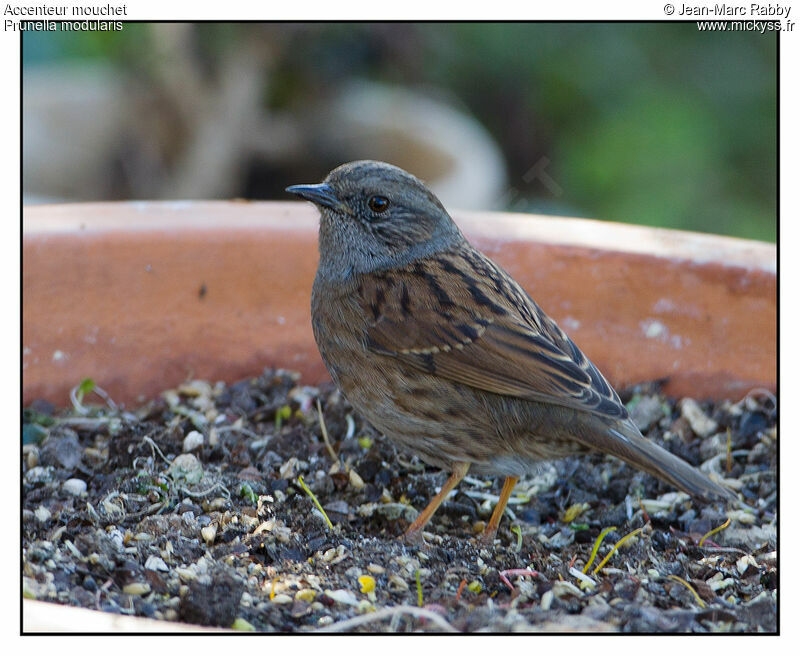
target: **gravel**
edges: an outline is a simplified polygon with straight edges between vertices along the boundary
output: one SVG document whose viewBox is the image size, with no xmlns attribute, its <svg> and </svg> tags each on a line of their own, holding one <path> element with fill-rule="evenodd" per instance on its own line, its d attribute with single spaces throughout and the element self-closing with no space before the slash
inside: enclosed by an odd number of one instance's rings
<svg viewBox="0 0 800 656">
<path fill-rule="evenodd" d="M 595 455 L 543 464 L 537 474 L 519 481 L 493 547 L 482 547 L 475 539 L 488 519 L 502 482 L 468 477 L 432 518 L 423 547 L 406 546 L 398 537 L 441 486 L 447 476 L 395 447 L 366 424 L 332 386 L 307 387 L 292 372 L 266 370 L 260 377 L 228 385 L 193 380 L 132 411 L 110 404 L 58 410 L 40 401 L 23 410 L 23 593 L 26 597 L 103 611 L 247 631 L 288 632 L 338 631 L 375 632 L 777 632 L 777 401 L 770 393 L 756 390 L 741 400 L 716 403 L 662 397 L 655 384 L 628 390 L 622 397 L 650 438 L 732 486 L 749 508 L 697 505 L 687 496 L 613 458 Z M 316 402 L 320 401 L 330 444 L 324 438 Z"/>
</svg>

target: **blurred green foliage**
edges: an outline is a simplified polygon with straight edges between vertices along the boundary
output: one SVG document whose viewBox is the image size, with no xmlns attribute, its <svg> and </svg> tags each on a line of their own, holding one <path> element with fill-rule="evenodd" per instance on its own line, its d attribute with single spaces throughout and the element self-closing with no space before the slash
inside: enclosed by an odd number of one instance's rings
<svg viewBox="0 0 800 656">
<path fill-rule="evenodd" d="M 477 117 L 494 136 L 506 158 L 511 189 L 505 209 L 583 216 L 724 234 L 775 241 L 777 222 L 777 35 L 752 32 L 699 32 L 694 23 L 528 23 L 342 24 L 209 24 L 197 25 L 196 44 L 210 59 L 236 44 L 242 31 L 258 31 L 262 38 L 275 43 L 268 107 L 290 108 L 325 100 L 326 92 L 350 77 L 368 78 L 443 93 Z M 65 59 L 105 59 L 139 73 L 159 64 L 152 59 L 147 25 L 130 24 L 121 32 L 89 33 L 25 33 L 22 64 L 29 66 Z M 547 172 L 557 184 L 556 194 L 536 179 L 526 183 L 526 173 L 544 157 L 549 161 Z"/>
</svg>

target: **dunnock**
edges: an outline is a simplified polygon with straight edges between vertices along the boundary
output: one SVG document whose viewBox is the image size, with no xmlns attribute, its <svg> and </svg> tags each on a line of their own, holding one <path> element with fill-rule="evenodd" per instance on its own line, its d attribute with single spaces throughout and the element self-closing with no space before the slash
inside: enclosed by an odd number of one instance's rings
<svg viewBox="0 0 800 656">
<path fill-rule="evenodd" d="M 334 381 L 357 410 L 378 429 L 427 462 L 452 472 L 445 485 L 407 530 L 406 537 L 417 540 L 436 509 L 467 472 L 505 476 L 504 486 L 482 539 L 492 542 L 504 508 L 519 477 L 536 469 L 536 463 L 593 450 L 616 456 L 696 497 L 734 499 L 734 495 L 680 459 L 643 437 L 607 380 L 570 339 L 507 273 L 470 245 L 434 194 L 418 179 L 393 165 L 372 161 L 357 161 L 335 168 L 321 184 L 292 186 L 286 190 L 314 203 L 320 209 L 319 265 L 311 294 L 312 325 L 319 351 Z"/>
</svg>

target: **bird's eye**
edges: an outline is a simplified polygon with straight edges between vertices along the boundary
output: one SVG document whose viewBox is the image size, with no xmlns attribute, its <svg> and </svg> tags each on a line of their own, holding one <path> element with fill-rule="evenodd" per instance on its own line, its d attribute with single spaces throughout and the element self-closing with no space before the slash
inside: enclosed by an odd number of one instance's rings
<svg viewBox="0 0 800 656">
<path fill-rule="evenodd" d="M 388 198 L 381 196 L 377 195 L 369 198 L 368 205 L 371 210 L 376 213 L 380 213 L 385 212 L 388 208 L 390 204 Z"/>
</svg>

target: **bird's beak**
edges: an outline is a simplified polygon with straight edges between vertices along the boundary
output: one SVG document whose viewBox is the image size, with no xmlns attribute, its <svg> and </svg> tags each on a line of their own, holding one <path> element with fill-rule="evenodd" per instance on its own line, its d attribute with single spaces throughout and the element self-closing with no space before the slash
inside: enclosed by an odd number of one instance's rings
<svg viewBox="0 0 800 656">
<path fill-rule="evenodd" d="M 337 211 L 344 211 L 345 207 L 341 200 L 335 194 L 332 188 L 326 183 L 302 185 L 295 185 L 287 187 L 286 191 L 319 205 L 327 207 Z"/>
</svg>

